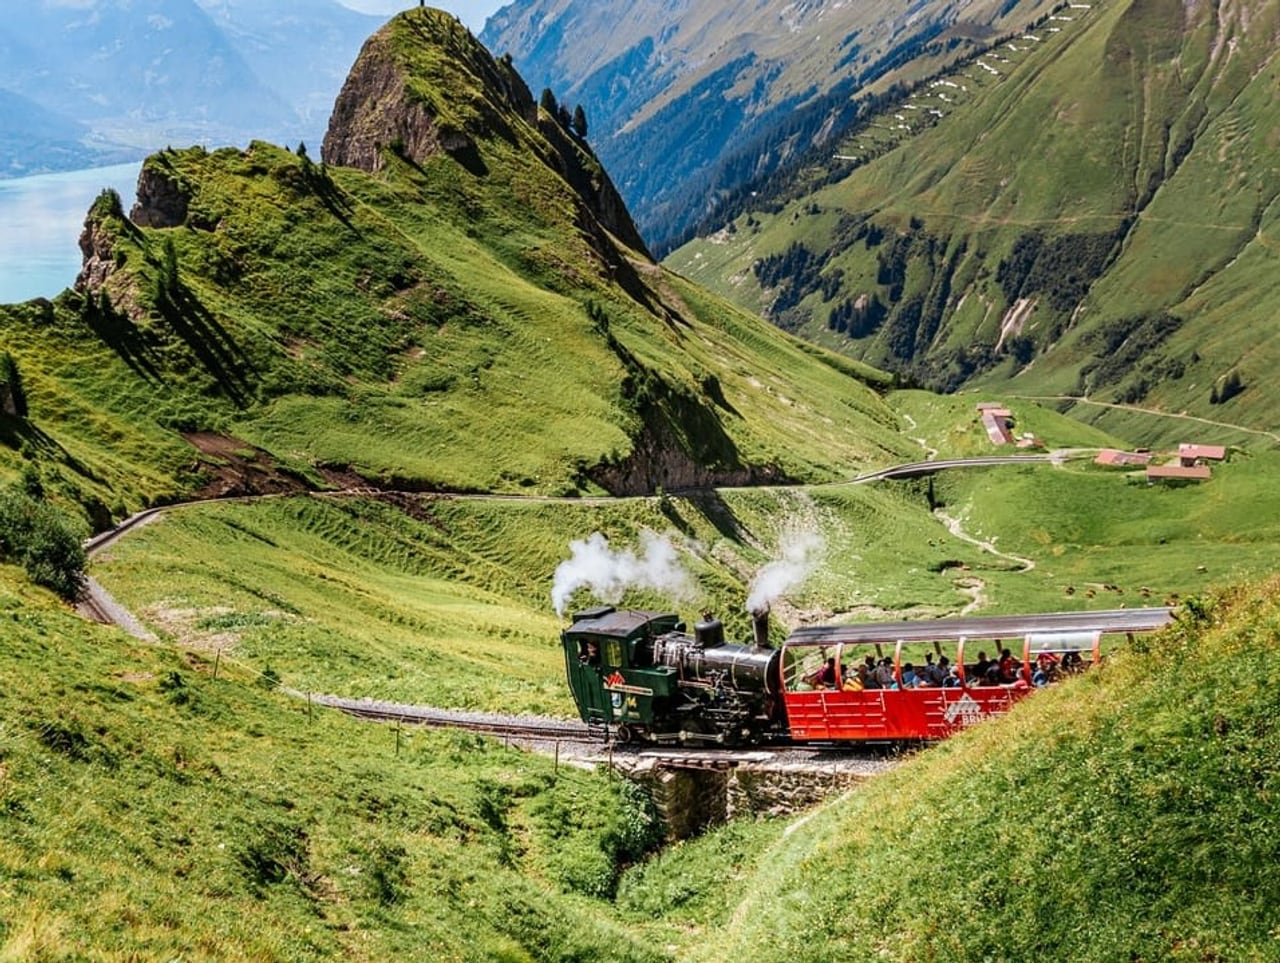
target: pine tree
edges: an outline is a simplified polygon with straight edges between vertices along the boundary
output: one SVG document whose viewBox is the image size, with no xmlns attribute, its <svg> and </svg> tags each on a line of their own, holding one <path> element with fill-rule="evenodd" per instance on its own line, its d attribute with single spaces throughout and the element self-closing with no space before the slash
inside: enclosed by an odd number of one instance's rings
<svg viewBox="0 0 1280 963">
<path fill-rule="evenodd" d="M 540 105 L 542 110 L 554 118 L 558 115 L 559 107 L 556 99 L 552 90 L 548 87 L 543 89 L 540 99 Z"/>
<path fill-rule="evenodd" d="M 29 413 L 27 400 L 20 373 L 15 359 L 7 352 L 0 352 L 0 412 L 26 418 Z"/>
<path fill-rule="evenodd" d="M 575 107 L 572 118 L 572 130 L 576 133 L 578 137 L 585 140 L 588 132 L 588 123 L 584 108 L 580 104 Z"/>
</svg>

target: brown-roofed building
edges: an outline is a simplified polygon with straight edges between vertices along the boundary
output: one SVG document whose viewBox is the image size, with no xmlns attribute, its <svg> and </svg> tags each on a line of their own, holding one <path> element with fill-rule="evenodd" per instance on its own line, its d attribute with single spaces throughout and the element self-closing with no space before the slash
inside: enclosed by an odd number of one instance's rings
<svg viewBox="0 0 1280 963">
<path fill-rule="evenodd" d="M 1003 411 L 1007 409 L 1003 402 L 981 402 L 976 405 L 976 410 L 980 413 L 999 410 Z"/>
<path fill-rule="evenodd" d="M 1014 440 L 1008 423 L 1009 413 L 1006 409 L 997 409 L 983 412 L 982 422 L 992 443 L 998 445 L 1013 444 Z"/>
<path fill-rule="evenodd" d="M 1140 466 L 1149 464 L 1152 457 L 1150 453 L 1136 452 L 1127 452 L 1111 449 L 1103 449 L 1095 459 L 1095 464 L 1110 466 Z"/>
<path fill-rule="evenodd" d="M 1203 481 L 1211 479 L 1211 470 L 1208 466 L 1200 465 L 1167 464 L 1148 466 L 1146 470 L 1146 475 L 1148 482 L 1163 481 Z"/>
<path fill-rule="evenodd" d="M 1191 444 L 1179 444 L 1179 457 L 1183 465 L 1191 466 L 1200 461 L 1221 461 L 1226 459 L 1226 449 L 1222 446 L 1215 446 Z"/>
</svg>

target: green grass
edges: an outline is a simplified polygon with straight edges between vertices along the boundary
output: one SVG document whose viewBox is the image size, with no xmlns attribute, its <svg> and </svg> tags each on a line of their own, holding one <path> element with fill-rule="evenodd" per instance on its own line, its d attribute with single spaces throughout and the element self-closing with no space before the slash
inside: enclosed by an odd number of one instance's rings
<svg viewBox="0 0 1280 963">
<path fill-rule="evenodd" d="M 1267 160 L 1274 148 L 1269 47 L 1238 22 L 1179 16 L 1171 5 L 1123 1 L 1067 12 L 1071 18 L 1031 30 L 1041 41 L 997 45 L 999 79 L 972 65 L 942 78 L 956 87 L 919 88 L 841 139 L 831 153 L 864 158 L 848 175 L 830 184 L 831 160 L 819 159 L 761 196 L 761 210 L 740 216 L 731 229 L 692 242 L 668 257 L 669 265 L 750 310 L 767 311 L 779 291 L 763 290 L 752 266 L 801 243 L 821 266 L 792 309 L 773 311 L 777 322 L 813 341 L 934 386 L 979 385 L 986 391 L 1038 396 L 1086 394 L 1097 402 L 1131 402 L 1172 414 L 1186 412 L 1216 421 L 1265 433 L 1275 422 L 1275 398 L 1264 387 L 1277 359 L 1271 343 L 1255 335 L 1272 323 L 1277 291 L 1274 271 L 1276 172 Z M 877 294 L 891 314 L 876 332 L 852 339 L 826 323 L 838 304 Z M 1080 405 L 1070 413 L 1121 437 L 1156 431 L 1159 444 L 1171 440 L 1179 425 Z M 1181 322 L 1168 336 L 1107 344 L 1103 335 L 1126 320 L 1168 314 Z M 1251 388 L 1223 405 L 1210 403 L 1214 384 L 1234 371 Z M 1034 302 L 1019 331 L 1028 341 L 1010 350 L 1016 329 L 1001 329 L 1019 296 Z M 897 244 L 903 288 L 894 300 L 884 273 Z M 1042 253 L 1011 272 L 1015 252 L 1039 238 Z M 854 231 L 863 220 L 888 233 L 877 243 Z M 1262 19 L 1272 15 L 1263 3 L 1250 5 Z M 928 108 L 946 115 L 920 123 Z M 793 189 L 806 181 L 816 186 L 807 194 Z M 912 132 L 897 130 L 908 113 Z"/>
<path fill-rule="evenodd" d="M 224 663 L 215 681 L 212 662 L 198 653 L 145 645 L 69 616 L 49 597 L 24 588 L 9 568 L 0 578 L 0 789 L 0 956 L 8 960 L 162 958 L 245 960 L 369 959 L 514 960 L 593 958 L 644 960 L 659 958 L 615 923 L 597 896 L 611 893 L 614 877 L 646 830 L 626 825 L 642 815 L 617 782 L 473 736 L 412 730 L 400 734 L 329 712 L 308 713 L 305 704 L 257 686 L 252 676 Z"/>
<path fill-rule="evenodd" d="M 695 597 L 675 600 L 654 592 L 630 592 L 620 601 L 637 607 L 676 608 L 689 619 L 708 608 L 723 616 L 734 638 L 750 636 L 744 605 L 749 581 L 778 551 L 779 542 L 797 528 L 818 532 L 826 539 L 821 566 L 779 609 L 780 620 L 789 623 L 796 613 L 863 615 L 909 609 L 935 613 L 957 610 L 964 602 L 944 564 L 959 558 L 978 570 L 986 565 L 980 553 L 950 538 L 925 509 L 923 491 L 902 487 L 825 489 L 812 494 L 778 490 L 591 503 L 422 498 L 403 509 L 360 499 L 301 498 L 183 508 L 131 534 L 94 562 L 94 575 L 165 641 L 209 655 L 218 652 L 261 673 L 269 666 L 295 689 L 429 704 L 572 715 L 558 637 L 562 623 L 551 606 L 552 574 L 573 541 L 599 530 L 618 548 L 635 548 L 644 530 L 669 536 L 696 585 Z M 571 602 L 580 608 L 595 602 L 584 589 Z"/>
<path fill-rule="evenodd" d="M 1277 876 L 1275 779 L 1277 587 L 1274 580 L 1229 593 L 1209 622 L 1188 611 L 1174 629 L 1110 660 L 1104 669 L 1023 702 L 1009 717 L 968 731 L 816 813 L 757 857 L 755 877 L 730 889 L 731 909 L 707 908 L 685 959 L 820 960 L 838 959 L 961 960 L 1269 959 L 1275 954 Z M 677 877 L 646 869 L 643 881 L 659 893 Z M 689 858 L 714 860 L 719 842 L 713 837 Z M 734 925 L 715 925 L 729 914 Z"/>
</svg>

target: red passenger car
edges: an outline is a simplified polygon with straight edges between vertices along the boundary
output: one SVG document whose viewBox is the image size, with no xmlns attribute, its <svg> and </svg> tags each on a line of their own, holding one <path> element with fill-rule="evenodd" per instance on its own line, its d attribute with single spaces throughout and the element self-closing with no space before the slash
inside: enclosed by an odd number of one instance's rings
<svg viewBox="0 0 1280 963">
<path fill-rule="evenodd" d="M 902 622 L 805 628 L 794 631 L 782 646 L 781 689 L 790 737 L 795 741 L 939 740 L 977 721 L 1006 712 L 1016 701 L 1065 675 L 1087 668 L 1101 659 L 1103 632 L 1126 635 L 1151 630 L 1168 621 L 1168 610 L 1139 609 L 1103 612 Z M 924 681 L 914 685 L 908 667 L 928 670 Z M 879 673 L 878 682 L 863 669 L 870 661 Z"/>
</svg>

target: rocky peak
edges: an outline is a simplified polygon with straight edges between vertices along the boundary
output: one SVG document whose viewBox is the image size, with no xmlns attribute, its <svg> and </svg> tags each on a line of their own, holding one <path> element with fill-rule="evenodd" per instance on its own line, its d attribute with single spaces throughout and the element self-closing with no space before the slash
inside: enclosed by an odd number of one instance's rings
<svg viewBox="0 0 1280 963">
<path fill-rule="evenodd" d="M 494 59 L 455 16 L 432 8 L 417 8 L 396 16 L 366 42 L 337 99 L 321 151 L 324 163 L 379 173 L 393 153 L 418 166 L 443 153 L 473 170 L 486 174 L 485 143 L 494 138 L 525 144 L 536 157 L 556 170 L 581 198 L 588 217 L 629 247 L 644 252 L 644 245 L 617 191 L 586 144 L 564 131 L 556 119 L 540 115 L 539 107 L 508 58 Z"/>
</svg>

